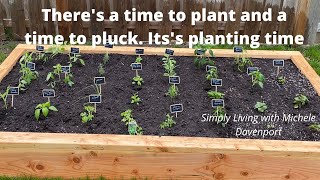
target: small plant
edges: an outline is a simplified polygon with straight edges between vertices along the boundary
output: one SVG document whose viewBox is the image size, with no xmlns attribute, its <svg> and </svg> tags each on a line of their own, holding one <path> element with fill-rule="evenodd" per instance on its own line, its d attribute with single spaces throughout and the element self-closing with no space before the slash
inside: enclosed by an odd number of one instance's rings
<svg viewBox="0 0 320 180">
<path fill-rule="evenodd" d="M 0 96 L 4 104 L 4 108 L 7 109 L 8 109 L 7 100 L 10 88 L 10 86 L 9 86 L 5 89 L 7 90 L 3 93 L 0 93 Z"/>
<path fill-rule="evenodd" d="M 174 120 L 174 117 L 169 114 L 166 115 L 166 120 L 160 124 L 160 128 L 163 129 L 169 128 L 173 127 L 176 123 Z"/>
<path fill-rule="evenodd" d="M 51 72 L 49 72 L 46 78 L 46 82 L 49 82 L 48 86 L 54 88 L 58 82 L 61 82 L 62 67 L 61 64 L 58 64 L 52 67 L 55 69 Z M 73 76 L 71 73 L 67 73 L 65 76 L 63 81 L 71 87 L 75 84 L 74 83 L 73 80 L 72 82 Z"/>
<path fill-rule="evenodd" d="M 138 104 L 142 101 L 141 100 L 139 96 L 138 93 L 136 93 L 132 96 L 131 97 L 131 104 L 133 104 L 140 105 Z"/>
<path fill-rule="evenodd" d="M 135 61 L 135 63 L 142 63 L 143 59 L 141 56 L 138 56 Z"/>
<path fill-rule="evenodd" d="M 39 75 L 37 71 L 33 71 L 29 68 L 27 66 L 28 63 L 32 62 L 32 54 L 30 54 L 26 53 L 20 60 L 20 62 L 19 62 L 21 67 L 19 71 L 22 74 L 20 78 L 19 79 L 19 87 L 22 91 L 26 90 L 26 89 L 32 82 L 32 81 L 37 79 Z"/>
<path fill-rule="evenodd" d="M 199 44 L 195 46 L 194 45 L 195 51 L 195 55 L 197 55 L 197 51 L 199 50 L 202 51 L 202 55 L 196 57 L 194 61 L 194 63 L 197 68 L 201 68 L 206 66 L 207 65 L 214 65 L 214 61 L 211 59 L 209 58 L 213 57 L 214 58 L 215 56 L 212 50 L 210 48 L 212 47 L 209 45 L 203 45 Z M 211 57 L 207 56 L 206 54 L 209 50 L 209 53 Z"/>
<path fill-rule="evenodd" d="M 128 127 L 128 131 L 130 135 L 142 135 L 143 133 L 143 129 L 139 126 L 138 125 L 136 121 L 134 119 L 132 115 L 132 111 L 133 110 L 130 109 L 126 110 L 127 111 L 121 113 L 121 117 L 124 118 L 120 121 L 127 123 L 126 124 Z"/>
<path fill-rule="evenodd" d="M 165 70 L 164 76 L 170 77 L 168 76 L 174 76 L 176 75 L 175 71 L 176 65 L 176 61 L 172 58 L 167 55 L 167 57 L 166 55 L 163 59 L 164 64 L 163 62 L 163 66 Z"/>
<path fill-rule="evenodd" d="M 84 108 L 85 112 L 82 112 L 80 115 L 83 123 L 86 123 L 93 120 L 94 116 L 93 114 L 95 110 L 95 107 L 94 107 L 90 105 L 86 105 L 88 106 L 84 106 Z"/>
<path fill-rule="evenodd" d="M 235 64 L 237 65 L 238 69 L 240 72 L 244 72 L 247 66 L 248 67 L 253 65 L 253 64 L 251 60 L 245 56 L 245 53 L 244 53 L 240 56 L 235 57 Z"/>
<path fill-rule="evenodd" d="M 142 86 L 142 85 L 144 82 L 143 78 L 140 76 L 135 76 L 133 79 L 132 84 L 135 85 Z"/>
<path fill-rule="evenodd" d="M 281 76 L 277 78 L 277 83 L 280 85 L 284 85 L 286 82 L 286 78 L 282 76 Z"/>
<path fill-rule="evenodd" d="M 172 98 L 172 99 L 176 98 L 179 94 L 179 90 L 177 86 L 173 85 L 172 84 L 169 88 L 168 92 L 165 94 L 168 96 Z"/>
<path fill-rule="evenodd" d="M 103 66 L 103 64 L 99 64 L 98 69 L 99 75 L 102 76 L 105 74 L 104 64 Z"/>
<path fill-rule="evenodd" d="M 310 131 L 311 130 L 316 132 L 320 132 L 320 124 L 316 123 L 309 126 Z"/>
<path fill-rule="evenodd" d="M 226 113 L 224 107 L 216 107 L 218 108 L 214 109 L 213 114 L 214 116 L 218 117 L 218 119 L 216 123 L 219 124 L 221 124 L 223 128 L 224 127 L 226 126 L 226 125 L 224 121 L 225 119 Z"/>
<path fill-rule="evenodd" d="M 294 98 L 294 102 L 293 105 L 294 103 L 294 108 L 297 109 L 301 108 L 307 104 L 308 104 L 309 100 L 305 95 L 299 94 Z"/>
<path fill-rule="evenodd" d="M 257 102 L 255 106 L 255 109 L 262 113 L 264 113 L 268 108 L 267 104 L 266 103 L 258 102 Z"/>
<path fill-rule="evenodd" d="M 59 54 L 60 54 L 64 53 L 66 49 L 65 48 L 65 47 L 67 43 L 68 42 L 64 42 L 64 44 L 62 45 L 53 45 L 47 50 L 48 51 L 46 52 L 51 54 L 50 58 L 52 58 L 58 55 Z"/>
<path fill-rule="evenodd" d="M 73 63 L 81 62 L 79 63 L 83 66 L 85 66 L 85 63 L 83 59 L 82 59 L 80 54 L 72 54 L 74 55 L 70 54 L 69 53 L 70 62 L 69 63 L 71 67 Z"/>
<path fill-rule="evenodd" d="M 256 71 L 252 72 L 248 75 L 252 76 L 252 86 L 256 86 L 257 85 L 261 88 L 265 87 L 264 86 L 265 76 L 259 71 Z"/>
<path fill-rule="evenodd" d="M 35 117 L 37 121 L 40 119 L 41 112 L 42 114 L 46 119 L 47 117 L 48 116 L 50 111 L 58 112 L 56 111 L 58 111 L 56 107 L 50 105 L 52 104 L 49 102 L 45 102 L 47 103 L 40 104 L 36 106 L 35 111 Z"/>
<path fill-rule="evenodd" d="M 109 62 L 110 58 L 108 53 L 107 52 L 104 56 L 103 61 L 103 65 L 105 65 Z"/>
<path fill-rule="evenodd" d="M 213 67 L 215 68 L 212 68 L 207 72 L 206 77 L 207 80 L 210 81 L 213 79 L 219 78 L 218 77 L 218 72 L 217 68 Z"/>
<path fill-rule="evenodd" d="M 214 99 L 223 99 L 225 94 L 224 94 L 220 92 L 215 91 L 211 91 L 207 93 L 209 97 L 209 98 Z"/>
</svg>

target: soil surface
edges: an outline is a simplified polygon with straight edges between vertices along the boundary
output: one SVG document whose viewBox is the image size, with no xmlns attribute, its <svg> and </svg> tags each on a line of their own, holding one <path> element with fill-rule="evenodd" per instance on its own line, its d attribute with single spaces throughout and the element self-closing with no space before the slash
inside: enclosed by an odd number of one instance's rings
<svg viewBox="0 0 320 180">
<path fill-rule="evenodd" d="M 143 129 L 145 135 L 210 137 L 219 138 L 257 138 L 272 139 L 305 140 L 315 141 L 320 140 L 320 134 L 309 129 L 309 125 L 315 123 L 310 121 L 302 122 L 282 122 L 283 114 L 295 116 L 314 116 L 315 122 L 320 122 L 320 99 L 317 95 L 307 79 L 302 75 L 291 61 L 285 61 L 285 67 L 280 74 L 286 77 L 287 82 L 284 86 L 280 86 L 275 82 L 277 69 L 272 66 L 272 59 L 253 59 L 254 66 L 259 67 L 262 73 L 266 76 L 265 88 L 252 87 L 251 77 L 244 73 L 239 72 L 235 66 L 232 59 L 221 58 L 215 59 L 219 72 L 219 77 L 223 79 L 223 87 L 218 87 L 219 91 L 225 93 L 225 107 L 227 114 L 231 119 L 225 128 L 213 122 L 203 122 L 205 115 L 214 112 L 206 92 L 214 89 L 205 78 L 205 69 L 197 69 L 193 63 L 193 57 L 175 57 L 178 66 L 176 72 L 182 78 L 179 87 L 180 94 L 178 98 L 173 100 L 165 95 L 169 87 L 168 78 L 163 76 L 162 57 L 158 56 L 143 56 L 143 71 L 138 72 L 144 79 L 144 83 L 141 89 L 132 86 L 132 78 L 136 75 L 129 65 L 135 61 L 135 56 L 115 55 L 110 55 L 110 60 L 105 68 L 106 74 L 106 84 L 102 86 L 103 103 L 97 105 L 97 112 L 93 121 L 85 124 L 81 122 L 80 114 L 83 110 L 83 104 L 88 102 L 88 95 L 95 94 L 95 90 L 92 86 L 94 77 L 98 75 L 98 66 L 102 61 L 104 55 L 93 55 L 83 54 L 82 58 L 86 60 L 86 66 L 73 66 L 72 71 L 76 84 L 71 88 L 63 84 L 57 85 L 56 90 L 57 97 L 51 99 L 52 104 L 58 108 L 59 112 L 50 112 L 49 117 L 36 122 L 34 115 L 34 109 L 38 104 L 46 102 L 47 99 L 42 97 L 42 89 L 49 89 L 45 80 L 48 73 L 56 63 L 67 65 L 68 55 L 59 55 L 54 59 L 44 64 L 37 62 L 38 79 L 32 83 L 28 90 L 15 97 L 14 101 L 15 107 L 8 110 L 0 109 L 0 131 L 29 132 L 72 133 L 107 134 L 128 134 L 127 127 L 121 120 L 120 113 L 128 109 L 133 109 L 133 115 L 137 122 Z M 178 114 L 177 123 L 172 129 L 161 130 L 159 126 L 165 119 L 166 114 L 170 113 L 169 106 L 176 103 L 182 103 L 184 107 L 184 112 Z M 1 82 L 0 87 L 1 93 L 8 85 L 16 86 L 19 78 L 19 65 L 17 65 L 5 79 Z M 274 122 L 250 121 L 238 122 L 240 115 L 247 117 L 256 116 L 260 118 L 278 114 L 280 120 Z M 307 95 L 310 101 L 308 105 L 300 109 L 293 109 L 293 99 L 298 92 Z M 270 132 L 281 129 L 281 135 L 262 135 L 242 134 L 237 136 L 240 130 L 264 130 Z M 269 109 L 264 113 L 259 113 L 253 106 L 259 101 L 267 103 Z M 137 91 L 143 102 L 139 106 L 130 104 L 130 97 Z M 4 102 L 0 102 L 1 108 Z M 9 96 L 8 102 L 12 101 Z"/>
</svg>

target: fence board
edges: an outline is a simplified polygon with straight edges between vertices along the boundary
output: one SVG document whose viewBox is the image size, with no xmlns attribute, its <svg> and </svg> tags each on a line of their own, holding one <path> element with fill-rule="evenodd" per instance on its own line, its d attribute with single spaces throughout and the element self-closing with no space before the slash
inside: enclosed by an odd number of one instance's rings
<svg viewBox="0 0 320 180">
<path fill-rule="evenodd" d="M 24 37 L 26 33 L 26 22 L 24 21 L 25 17 L 24 9 L 24 5 L 22 0 L 14 0 L 10 2 L 10 7 L 12 18 L 11 16 L 12 22 L 12 27 L 14 35 L 17 40 L 24 40 Z"/>
<path fill-rule="evenodd" d="M 204 21 L 204 34 L 207 35 L 213 35 L 218 33 L 218 28 L 219 23 L 215 21 L 211 22 L 206 21 L 205 23 Z M 217 0 L 207 0 L 206 3 L 206 10 L 208 11 L 212 11 L 216 12 L 220 11 L 221 5 L 221 1 Z"/>
<path fill-rule="evenodd" d="M 182 22 L 182 35 L 183 35 L 185 40 L 188 40 L 188 36 L 196 34 L 195 27 L 191 25 L 191 12 L 193 11 L 197 11 L 201 12 L 201 11 L 203 7 L 203 2 L 198 0 L 183 0 L 183 11 L 185 12 L 186 16 L 186 20 Z"/>
<path fill-rule="evenodd" d="M 277 30 L 277 19 L 278 13 L 280 9 L 281 0 L 266 0 L 266 4 L 264 10 L 266 11 L 269 9 L 267 8 L 272 8 L 272 21 L 268 22 L 262 22 L 261 33 L 261 34 L 263 37 L 268 33 L 272 33 Z"/>
<path fill-rule="evenodd" d="M 119 13 L 119 21 L 115 23 L 114 24 L 113 34 L 120 35 L 127 34 L 128 30 L 127 25 L 128 24 L 125 20 L 124 15 L 123 13 L 127 10 L 130 10 L 132 7 L 132 1 L 130 0 L 122 0 L 120 4 L 119 1 L 120 0 L 113 0 L 113 6 L 114 6 L 113 10 Z"/>
<path fill-rule="evenodd" d="M 44 22 L 43 27 L 44 25 L 44 30 L 45 34 L 49 34 L 54 35 L 58 34 L 56 32 L 55 23 L 52 21 L 47 21 L 49 22 Z M 43 5 L 43 8 L 50 9 L 54 7 L 51 3 L 50 5 L 50 0 L 44 0 L 42 1 Z"/>
<path fill-rule="evenodd" d="M 246 0 L 245 10 L 249 12 L 258 12 L 262 13 L 264 9 L 264 0 Z M 244 30 L 244 34 L 251 35 L 258 35 L 260 31 L 260 26 L 261 22 L 255 21 L 251 21 L 249 22 L 245 22 Z"/>
<path fill-rule="evenodd" d="M 85 0 L 68 0 L 69 10 L 69 11 L 73 12 L 78 11 L 82 12 L 87 10 L 87 5 Z M 76 35 L 82 35 L 84 34 L 83 23 L 83 22 L 80 18 L 77 22 L 73 21 L 71 23 L 71 28 L 69 29 L 72 31 L 68 33 L 74 33 Z M 88 34 L 86 34 L 87 36 L 88 38 Z"/>
<path fill-rule="evenodd" d="M 234 10 L 236 14 L 236 21 L 234 22 L 229 21 L 226 23 L 225 34 L 229 33 L 233 33 L 232 34 L 236 31 L 239 31 L 240 29 L 240 18 L 243 5 L 243 1 L 235 0 L 225 0 L 225 9 L 227 12 L 231 10 Z"/>
<path fill-rule="evenodd" d="M 95 13 L 92 17 L 91 24 L 92 34 L 95 35 L 102 35 L 102 33 L 104 30 L 104 22 L 97 22 L 96 19 L 97 17 Z M 96 10 L 96 12 L 101 11 L 105 10 L 104 9 L 104 5 L 105 6 L 104 0 L 92 0 L 90 1 L 91 5 L 91 8 Z"/>
<path fill-rule="evenodd" d="M 294 23 L 295 17 L 295 10 L 296 0 L 284 0 L 283 7 L 282 6 L 282 11 L 286 12 L 287 16 L 287 21 L 285 22 L 280 22 L 279 27 L 279 34 L 292 34 L 294 29 L 294 27 L 295 21 Z"/>
<path fill-rule="evenodd" d="M 293 34 L 296 35 L 303 35 L 305 34 L 308 21 L 308 9 L 310 5 L 310 0 L 304 0 L 302 1 L 298 1 L 298 6 L 297 4 L 298 9 L 296 13 L 295 25 Z"/>
<path fill-rule="evenodd" d="M 5 39 L 5 34 L 4 25 L 3 20 L 5 16 L 6 18 L 5 9 L 1 2 L 0 3 L 0 41 Z"/>
<path fill-rule="evenodd" d="M 35 31 L 39 34 L 44 34 L 44 24 L 42 12 L 41 13 L 42 5 L 41 0 L 29 0 L 28 3 L 29 12 L 30 28 L 30 32 Z"/>
</svg>

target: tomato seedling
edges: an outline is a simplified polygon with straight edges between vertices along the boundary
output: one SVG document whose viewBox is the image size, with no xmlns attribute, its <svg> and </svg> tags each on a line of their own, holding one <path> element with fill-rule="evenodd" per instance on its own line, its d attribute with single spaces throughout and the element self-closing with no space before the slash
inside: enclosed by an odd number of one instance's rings
<svg viewBox="0 0 320 180">
<path fill-rule="evenodd" d="M 252 61 L 248 58 L 247 58 L 245 53 L 243 52 L 241 56 L 236 56 L 235 59 L 235 64 L 237 65 L 238 69 L 240 72 L 244 72 L 247 66 L 248 67 L 253 65 Z"/>
<path fill-rule="evenodd" d="M 194 59 L 194 63 L 197 68 L 201 68 L 207 66 L 205 65 L 209 65 L 213 66 L 214 65 L 214 61 L 210 58 L 214 58 L 215 56 L 213 52 L 210 48 L 210 45 L 206 45 L 196 44 L 198 45 L 194 46 L 195 50 L 195 55 L 197 55 L 198 56 Z M 206 56 L 207 52 L 209 52 L 210 56 Z M 198 52 L 200 49 L 201 53 L 199 56 Z"/>
<path fill-rule="evenodd" d="M 217 79 L 218 77 L 218 69 L 213 67 L 211 68 L 210 69 L 207 73 L 206 76 L 206 78 L 209 82 L 210 81 L 213 79 Z"/>
<path fill-rule="evenodd" d="M 169 114 L 166 115 L 166 120 L 161 123 L 160 126 L 161 129 L 164 129 L 173 127 L 176 123 L 174 120 L 174 117 Z"/>
<path fill-rule="evenodd" d="M 83 59 L 82 59 L 80 54 L 72 54 L 74 55 L 69 54 L 70 63 L 69 61 L 70 66 L 74 63 L 80 62 L 79 63 L 83 66 L 85 66 L 85 63 Z"/>
<path fill-rule="evenodd" d="M 22 74 L 20 78 L 19 79 L 19 86 L 18 86 L 22 91 L 26 90 L 26 89 L 32 82 L 32 81 L 37 79 L 39 75 L 37 71 L 33 71 L 28 67 L 27 66 L 28 63 L 32 62 L 32 54 L 30 54 L 26 53 L 20 60 L 19 62 L 21 67 L 19 71 Z"/>
<path fill-rule="evenodd" d="M 8 97 L 9 92 L 11 87 L 9 86 L 5 89 L 7 90 L 3 93 L 0 93 L 0 96 L 4 104 L 4 108 L 7 109 L 8 109 L 7 99 Z"/>
<path fill-rule="evenodd" d="M 220 92 L 214 91 L 210 91 L 206 94 L 208 94 L 209 98 L 214 99 L 223 99 L 225 94 Z"/>
<path fill-rule="evenodd" d="M 58 112 L 56 111 L 58 111 L 56 107 L 50 105 L 52 104 L 49 102 L 45 102 L 47 103 L 40 104 L 36 106 L 35 111 L 35 117 L 37 121 L 40 119 L 41 112 L 42 114 L 46 119 L 48 116 L 50 111 Z"/>
<path fill-rule="evenodd" d="M 49 82 L 48 86 L 51 86 L 49 87 L 54 88 L 58 82 L 61 82 L 61 74 L 63 73 L 61 64 L 58 64 L 52 67 L 55 69 L 51 72 L 49 72 L 46 78 L 46 82 Z M 65 76 L 63 82 L 67 84 L 71 87 L 74 85 L 74 82 L 72 81 L 73 77 L 74 76 L 70 73 L 65 73 Z M 55 79 L 58 78 L 57 80 Z"/>
<path fill-rule="evenodd" d="M 80 115 L 83 123 L 86 123 L 93 120 L 94 116 L 93 114 L 95 111 L 95 107 L 90 105 L 88 105 L 84 106 L 84 108 L 85 112 L 82 112 Z"/>
</svg>

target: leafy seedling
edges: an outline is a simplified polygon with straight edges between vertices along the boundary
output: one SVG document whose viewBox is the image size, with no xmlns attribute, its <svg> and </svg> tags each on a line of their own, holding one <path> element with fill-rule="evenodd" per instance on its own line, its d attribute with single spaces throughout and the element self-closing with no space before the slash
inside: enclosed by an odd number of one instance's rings
<svg viewBox="0 0 320 180">
<path fill-rule="evenodd" d="M 4 108 L 7 109 L 8 109 L 7 99 L 8 97 L 9 92 L 11 87 L 9 86 L 5 89 L 7 90 L 3 93 L 0 93 L 0 96 L 4 104 Z"/>
<path fill-rule="evenodd" d="M 142 85 L 144 82 L 143 78 L 140 76 L 135 76 L 133 79 L 132 84 L 135 85 L 142 86 Z"/>
<path fill-rule="evenodd" d="M 82 66 L 85 66 L 85 63 L 83 59 L 82 59 L 80 54 L 72 54 L 74 55 L 69 54 L 70 62 L 69 61 L 71 67 L 73 63 L 75 63 L 79 62 Z"/>
<path fill-rule="evenodd" d="M 94 116 L 93 114 L 95 110 L 95 107 L 90 105 L 86 105 L 88 106 L 84 106 L 84 108 L 85 112 L 82 112 L 80 115 L 83 123 L 86 123 L 93 120 Z"/>
<path fill-rule="evenodd" d="M 311 130 L 316 132 L 320 132 L 320 124 L 316 123 L 309 126 L 310 131 Z"/>
<path fill-rule="evenodd" d="M 277 78 L 277 83 L 280 85 L 284 85 L 286 82 L 286 78 L 283 76 L 281 76 Z"/>
<path fill-rule="evenodd" d="M 214 58 L 215 56 L 213 52 L 210 48 L 210 45 L 200 44 L 196 44 L 198 45 L 194 46 L 195 50 L 195 55 L 197 55 L 198 56 L 194 59 L 194 63 L 197 68 L 201 68 L 206 66 L 209 65 L 213 66 L 214 65 L 214 61 L 210 58 Z M 201 51 L 202 53 L 200 55 L 196 52 Z M 207 52 L 209 52 L 210 56 L 206 56 Z"/>
<path fill-rule="evenodd" d="M 136 93 L 132 96 L 131 97 L 131 104 L 133 104 L 140 105 L 138 104 L 142 101 L 141 100 L 139 96 L 138 93 Z"/>
<path fill-rule="evenodd" d="M 138 56 L 135 61 L 135 63 L 142 63 L 143 59 L 141 56 Z"/>
<path fill-rule="evenodd" d="M 247 66 L 248 67 L 253 65 L 252 61 L 248 58 L 246 56 L 244 51 L 241 56 L 239 56 L 235 57 L 235 64 L 237 65 L 238 69 L 240 72 L 244 72 Z"/>
<path fill-rule="evenodd" d="M 138 126 L 137 122 L 134 119 L 132 115 L 132 111 L 133 110 L 130 109 L 126 110 L 127 111 L 121 113 L 121 115 L 122 119 L 123 117 L 122 122 L 125 122 L 128 127 L 128 131 L 130 135 L 141 135 L 143 134 L 143 130 L 142 127 Z"/>
<path fill-rule="evenodd" d="M 179 94 L 179 90 L 177 86 L 175 85 L 171 85 L 169 88 L 168 92 L 165 94 L 170 97 L 172 98 L 170 99 L 172 99 L 176 98 Z"/>
<path fill-rule="evenodd" d="M 261 88 L 265 87 L 264 86 L 265 76 L 259 71 L 256 71 L 252 72 L 248 75 L 252 76 L 252 86 L 256 86 L 257 85 Z"/>
<path fill-rule="evenodd" d="M 104 64 L 103 66 L 103 64 L 99 64 L 98 69 L 99 75 L 102 76 L 105 74 Z"/>
<path fill-rule="evenodd" d="M 46 78 L 46 82 L 49 82 L 48 87 L 49 85 L 52 89 L 53 88 L 55 87 L 57 83 L 61 82 L 61 75 L 63 72 L 62 73 L 62 68 L 61 64 L 58 64 L 52 67 L 55 69 L 51 72 L 49 72 Z M 72 82 L 73 76 L 71 73 L 67 73 L 64 78 L 63 82 L 72 87 L 74 84 L 73 80 Z"/>
<path fill-rule="evenodd" d="M 164 58 L 163 59 L 163 66 L 165 70 L 164 76 L 168 77 L 170 76 L 174 76 L 176 75 L 175 71 L 176 65 L 176 61 L 172 58 L 168 56 Z"/>
<path fill-rule="evenodd" d="M 73 80 L 72 82 L 73 76 L 71 73 L 67 73 L 69 74 L 66 74 L 64 80 L 63 80 L 65 84 L 69 85 L 71 88 L 74 84 Z"/>
<path fill-rule="evenodd" d="M 267 104 L 262 102 L 257 102 L 255 106 L 255 109 L 262 113 L 264 113 L 268 108 Z"/>
<path fill-rule="evenodd" d="M 218 69 L 216 68 L 212 68 L 207 72 L 206 77 L 206 78 L 208 81 L 212 81 L 210 80 L 214 79 L 218 78 Z"/>
<path fill-rule="evenodd" d="M 219 124 L 223 125 L 221 126 L 223 127 L 227 126 L 226 125 L 224 121 L 226 114 L 224 107 L 220 107 L 220 106 L 216 108 L 215 108 L 213 112 L 213 115 L 217 117 L 218 117 L 218 119 L 216 123 Z"/>
<path fill-rule="evenodd" d="M 67 45 L 67 41 L 66 43 L 65 41 L 63 45 L 53 45 L 48 49 L 46 53 L 50 53 L 51 54 L 50 58 L 53 58 L 59 54 L 60 54 L 64 53 L 66 49 L 65 46 Z"/>
<path fill-rule="evenodd" d="M 225 94 L 220 92 L 214 91 L 210 91 L 206 94 L 208 94 L 209 98 L 214 99 L 223 99 Z"/>
<path fill-rule="evenodd" d="M 166 115 L 166 120 L 160 124 L 160 128 L 163 129 L 169 128 L 173 127 L 176 123 L 174 120 L 174 117 L 169 114 Z"/>
<path fill-rule="evenodd" d="M 309 103 L 309 101 L 308 97 L 304 96 L 306 95 L 299 94 L 294 98 L 294 102 L 293 105 L 294 103 L 294 108 L 297 109 L 301 108 L 307 104 Z"/>
<path fill-rule="evenodd" d="M 18 86 L 22 91 L 26 90 L 26 89 L 32 82 L 33 81 L 37 79 L 39 75 L 37 71 L 33 71 L 28 67 L 27 66 L 28 63 L 32 62 L 32 55 L 27 53 L 20 59 L 20 63 L 19 61 L 21 67 L 19 71 L 21 75 L 21 77 L 19 79 L 19 86 Z"/>
<path fill-rule="evenodd" d="M 107 52 L 104 56 L 103 61 L 103 65 L 105 65 L 109 62 L 110 58 L 108 53 Z"/>
<path fill-rule="evenodd" d="M 35 111 L 35 117 L 37 121 L 40 119 L 41 112 L 42 114 L 46 119 L 48 116 L 50 111 L 58 112 L 56 111 L 58 111 L 56 107 L 50 105 L 52 104 L 49 102 L 45 102 L 47 103 L 40 104 L 36 106 Z"/>
<path fill-rule="evenodd" d="M 132 110 L 130 109 L 127 110 L 121 113 L 121 117 L 123 118 L 121 121 L 126 123 L 126 125 L 130 124 L 128 123 L 134 120 L 133 116 L 132 115 Z"/>
</svg>

